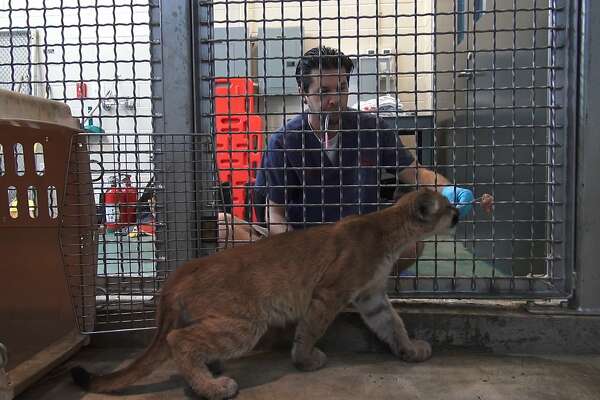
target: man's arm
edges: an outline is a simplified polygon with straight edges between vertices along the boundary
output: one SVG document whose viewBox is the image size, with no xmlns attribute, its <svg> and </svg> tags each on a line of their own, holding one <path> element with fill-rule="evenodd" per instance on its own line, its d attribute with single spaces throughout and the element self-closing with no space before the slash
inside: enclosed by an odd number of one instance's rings
<svg viewBox="0 0 600 400">
<path fill-rule="evenodd" d="M 287 174 L 285 156 L 285 150 L 281 131 L 270 137 L 267 146 L 267 150 L 263 155 L 262 163 L 261 167 L 264 168 L 264 182 L 260 182 L 265 186 L 266 203 L 265 212 L 265 220 L 270 235 L 282 233 L 293 229 L 287 222 L 285 215 L 285 207 L 283 204 L 288 198 L 289 193 L 286 193 L 286 185 L 294 185 L 293 174 Z"/>
<path fill-rule="evenodd" d="M 436 172 L 421 165 L 415 160 L 410 165 L 399 172 L 397 177 L 404 183 L 424 186 L 431 190 L 436 190 L 444 195 L 449 201 L 457 206 L 463 217 L 469 213 L 475 200 L 472 190 L 457 187 L 444 176 Z M 482 195 L 480 202 L 481 206 L 486 213 L 492 213 L 494 197 L 487 193 Z"/>
<path fill-rule="evenodd" d="M 288 225 L 285 216 L 285 206 L 275 203 L 270 200 L 267 201 L 268 206 L 265 212 L 265 218 L 270 234 L 273 235 L 286 232 L 292 230 L 292 226 Z"/>
<path fill-rule="evenodd" d="M 399 172 L 398 176 L 403 183 L 424 186 L 431 190 L 436 190 L 441 192 L 445 186 L 449 186 L 453 184 L 442 175 L 421 165 L 415 160 L 414 160 L 410 166 L 406 167 Z"/>
</svg>

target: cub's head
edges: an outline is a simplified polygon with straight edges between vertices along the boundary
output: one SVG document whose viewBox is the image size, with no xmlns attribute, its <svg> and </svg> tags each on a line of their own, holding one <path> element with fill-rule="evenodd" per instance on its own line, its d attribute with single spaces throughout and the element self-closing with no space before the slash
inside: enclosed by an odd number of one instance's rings
<svg viewBox="0 0 600 400">
<path fill-rule="evenodd" d="M 401 207 L 405 212 L 408 217 L 407 219 L 421 236 L 426 236 L 444 233 L 455 227 L 459 220 L 459 212 L 446 198 L 439 193 L 432 190 L 422 189 L 401 196 L 397 201 L 396 206 Z"/>
</svg>

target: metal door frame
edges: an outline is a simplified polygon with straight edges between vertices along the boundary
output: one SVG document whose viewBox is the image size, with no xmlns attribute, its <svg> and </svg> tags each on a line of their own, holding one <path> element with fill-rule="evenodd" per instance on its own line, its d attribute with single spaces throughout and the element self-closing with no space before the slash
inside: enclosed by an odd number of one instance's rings
<svg viewBox="0 0 600 400">
<path fill-rule="evenodd" d="M 579 242 L 575 253 L 575 184 L 577 180 L 577 206 L 589 204 L 596 191 L 584 182 L 591 182 L 590 172 L 598 169 L 598 163 L 588 157 L 584 160 L 580 155 L 588 153 L 593 146 L 582 148 L 581 141 L 575 141 L 575 127 L 579 127 L 578 136 L 586 135 L 586 143 L 591 143 L 587 133 L 594 125 L 594 115 L 581 113 L 590 109 L 593 101 L 598 101 L 594 94 L 577 88 L 576 81 L 582 89 L 590 80 L 582 81 L 582 76 L 595 77 L 597 73 L 591 66 L 592 57 L 589 51 L 579 54 L 579 43 L 582 51 L 589 48 L 591 34 L 595 27 L 590 22 L 600 14 L 589 1 L 550 0 L 549 4 L 556 7 L 555 24 L 565 28 L 556 31 L 552 37 L 557 47 L 556 56 L 565 61 L 562 67 L 556 70 L 556 79 L 565 83 L 561 93 L 555 99 L 563 123 L 556 125 L 557 135 L 563 137 L 561 154 L 557 154 L 556 162 L 565 167 L 557 181 L 565 183 L 563 191 L 564 213 L 559 217 L 566 222 L 561 230 L 557 255 L 565 266 L 564 283 L 558 289 L 544 290 L 544 283 L 528 294 L 518 293 L 514 285 L 508 283 L 505 290 L 488 292 L 486 296 L 527 298 L 570 297 L 574 276 L 578 284 L 574 304 L 588 308 L 594 302 L 581 296 L 581 291 L 593 290 L 600 285 L 588 289 L 590 280 L 584 278 L 591 273 L 587 264 L 582 262 L 584 255 L 588 255 L 592 250 L 586 242 Z M 163 4 L 158 12 L 161 22 L 160 32 L 162 57 L 155 47 L 155 53 L 162 61 L 162 79 L 160 86 L 165 99 L 155 105 L 159 110 L 162 106 L 160 121 L 156 126 L 156 131 L 203 132 L 210 132 L 212 122 L 202 114 L 212 107 L 207 99 L 211 99 L 210 76 L 210 29 L 212 6 L 209 2 L 169 2 Z M 196 213 L 190 214 L 188 209 L 187 213 L 195 223 L 188 224 L 188 229 L 197 231 L 188 235 L 190 244 L 188 249 L 178 248 L 181 254 L 169 260 L 197 255 L 202 235 L 201 220 Z M 449 286 L 450 291 L 441 293 L 445 297 L 483 297 L 477 293 L 473 296 L 456 292 Z M 187 31 L 181 27 L 182 15 L 171 17 L 174 8 L 183 13 L 183 20 L 189 21 L 193 31 Z M 577 238 L 591 230 L 598 234 L 598 229 L 585 224 L 585 229 L 578 223 Z M 202 185 L 208 181 L 204 178 L 195 181 L 201 185 L 189 188 L 196 193 L 210 188 Z M 409 290 L 410 296 L 428 296 L 434 293 L 416 293 Z M 191 65 L 181 62 L 182 57 L 196 61 Z M 579 32 L 580 16 L 585 23 L 583 31 Z M 180 52 L 176 57 L 166 54 L 170 50 Z M 576 261 L 578 264 L 575 273 L 570 272 Z M 577 220 L 582 221 L 582 213 L 577 213 Z M 212 157 L 210 149 L 203 154 Z M 588 103 L 582 104 L 582 98 L 588 99 Z M 575 170 L 576 159 L 579 166 Z M 597 219 L 596 212 L 591 215 Z M 578 65 L 581 56 L 582 65 Z M 587 293 L 593 297 L 595 293 Z"/>
</svg>

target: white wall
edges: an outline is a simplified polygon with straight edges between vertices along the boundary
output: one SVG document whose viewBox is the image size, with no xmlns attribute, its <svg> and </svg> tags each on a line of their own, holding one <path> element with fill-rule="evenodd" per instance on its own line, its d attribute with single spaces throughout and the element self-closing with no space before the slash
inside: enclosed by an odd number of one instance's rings
<svg viewBox="0 0 600 400">
<path fill-rule="evenodd" d="M 384 49 L 391 49 L 395 57 L 398 96 L 406 110 L 432 110 L 432 97 L 431 93 L 433 77 L 431 72 L 433 63 L 433 17 L 427 14 L 432 12 L 432 0 L 378 0 L 342 0 L 324 1 L 304 1 L 266 2 L 252 2 L 245 4 L 215 5 L 215 21 L 217 25 L 243 25 L 247 27 L 250 36 L 256 36 L 259 27 L 266 26 L 281 27 L 283 22 L 284 26 L 302 26 L 305 39 L 303 45 L 304 51 L 319 44 L 319 37 L 322 44 L 341 49 L 347 55 L 365 55 L 371 49 L 383 54 Z M 300 110 L 297 103 L 288 96 L 271 98 L 268 105 L 269 110 L 281 110 L 283 101 L 286 101 L 286 109 L 291 112 Z M 282 119 L 276 116 L 269 119 L 270 129 Z M 340 40 L 339 36 L 348 36 Z M 319 25 L 319 17 L 323 21 Z"/>
<path fill-rule="evenodd" d="M 31 43 L 32 73 L 35 89 L 34 93 L 43 94 L 46 81 L 50 88 L 48 98 L 67 102 L 76 118 L 87 114 L 88 106 L 93 108 L 94 125 L 101 124 L 106 133 L 102 141 L 95 139 L 91 141 L 90 150 L 95 158 L 94 152 L 105 151 L 103 162 L 105 168 L 131 173 L 136 184 L 143 185 L 149 178 L 150 174 L 142 171 L 152 169 L 149 157 L 151 147 L 148 136 L 138 137 L 139 145 L 134 144 L 135 138 L 124 134 L 152 134 L 150 69 L 150 37 L 148 0 L 0 0 L 0 26 L 0 30 L 30 28 L 34 34 Z M 76 99 L 76 81 L 86 82 L 88 99 Z M 108 110 L 98 106 L 102 101 L 113 106 Z M 130 153 L 137 149 L 141 152 L 137 157 Z M 121 153 L 117 158 L 110 154 L 117 151 Z M 114 100 L 115 94 L 120 99 L 117 105 Z M 113 96 L 107 97 L 107 91 L 111 91 Z M 0 60 L 4 65 L 10 61 Z"/>
<path fill-rule="evenodd" d="M 112 133 L 122 135 L 116 140 L 93 140 L 90 148 L 92 152 L 102 150 L 105 154 L 103 162 L 110 169 L 137 171 L 151 169 L 149 137 L 140 137 L 142 143 L 133 145 L 134 138 L 123 134 L 152 134 L 151 99 L 138 99 L 132 104 L 131 97 L 151 97 L 150 76 L 149 13 L 147 0 L 0 0 L 0 26 L 0 30 L 30 28 L 38 35 L 37 42 L 43 46 L 31 48 L 32 62 L 41 64 L 33 67 L 32 76 L 40 78 L 35 87 L 38 93 L 44 93 L 44 80 L 49 80 L 50 98 L 66 101 L 75 117 L 81 117 L 89 107 L 95 108 L 103 101 L 113 106 L 108 110 L 99 106 L 93 114 L 96 125 L 100 122 L 110 138 Z M 432 0 L 379 0 L 377 6 L 374 0 L 325 0 L 320 2 L 296 1 L 215 5 L 215 22 L 224 26 L 226 15 L 231 24 L 247 25 L 251 34 L 256 35 L 259 25 L 263 26 L 263 12 L 267 19 L 293 19 L 302 17 L 303 21 L 286 21 L 285 24 L 302 25 L 306 39 L 303 44 L 304 51 L 318 44 L 321 36 L 323 44 L 338 47 L 347 54 L 365 54 L 370 50 L 392 49 L 393 53 L 411 53 L 411 55 L 396 55 L 398 96 L 407 110 L 420 110 L 431 109 L 432 76 L 425 71 L 431 71 L 433 17 L 417 15 L 432 12 Z M 268 112 L 283 112 L 284 106 L 288 117 L 300 110 L 301 104 L 297 96 L 280 96 L 269 99 L 266 105 Z M 76 83 L 80 79 L 88 84 L 88 99 L 76 99 Z M 282 116 L 271 116 L 268 120 L 268 129 L 275 129 L 281 122 Z M 146 172 L 132 178 L 141 186 L 150 176 Z M 118 105 L 105 95 L 109 90 L 121 100 Z M 265 25 L 281 27 L 281 21 L 271 21 Z M 317 18 L 336 18 L 323 21 L 320 27 Z M 110 153 L 119 151 L 119 158 L 113 158 Z M 128 154 L 136 149 L 140 151 L 140 155 Z M 339 41 L 339 35 L 352 36 Z M 390 33 L 394 37 L 376 37 Z M 417 56 L 415 52 L 430 53 Z M 246 23 L 246 19 L 260 21 Z M 7 11 L 16 9 L 30 8 L 26 10 Z"/>
<path fill-rule="evenodd" d="M 40 65 L 41 78 L 45 79 L 46 74 L 51 87 L 51 98 L 59 100 L 66 99 L 74 116 L 82 116 L 88 106 L 97 107 L 98 100 L 76 100 L 76 83 L 64 80 L 82 80 L 88 84 L 88 97 L 103 98 L 108 89 L 124 100 L 132 96 L 150 97 L 150 82 L 146 81 L 150 76 L 149 20 L 147 0 L 29 0 L 18 1 L 0 0 L 0 9 L 23 8 L 28 5 L 31 10 L 11 11 L 0 11 L 0 29 L 32 27 L 39 35 L 40 45 L 46 45 L 35 50 L 34 61 L 51 63 L 45 72 Z M 131 118 L 134 112 L 125 105 L 95 112 L 94 116 L 101 116 L 103 125 L 107 132 L 134 133 L 151 133 L 151 99 L 139 99 L 135 102 L 135 113 L 148 117 Z M 116 82 L 132 78 L 142 79 L 135 83 L 128 81 Z M 80 7 L 79 12 L 66 7 Z M 78 27 L 79 24 L 100 25 Z M 67 64 L 70 62 L 82 62 L 82 64 Z M 135 41 L 147 43 L 131 44 Z M 66 9 L 60 10 L 61 5 Z"/>
</svg>

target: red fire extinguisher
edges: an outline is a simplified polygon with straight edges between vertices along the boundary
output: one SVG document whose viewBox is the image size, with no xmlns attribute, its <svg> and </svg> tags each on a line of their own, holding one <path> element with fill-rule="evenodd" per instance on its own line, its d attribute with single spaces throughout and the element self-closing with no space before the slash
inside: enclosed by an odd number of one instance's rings
<svg viewBox="0 0 600 400">
<path fill-rule="evenodd" d="M 130 225 L 136 223 L 136 208 L 138 196 L 137 189 L 132 186 L 131 179 L 131 175 L 125 175 L 121 182 L 126 186 L 121 189 L 120 222 L 125 225 Z"/>
<path fill-rule="evenodd" d="M 76 83 L 76 97 L 79 98 L 86 98 L 87 96 L 87 84 L 84 82 L 80 82 Z"/>
<path fill-rule="evenodd" d="M 110 187 L 107 191 L 104 196 L 104 204 L 106 221 L 105 225 L 107 230 L 113 232 L 119 229 L 120 215 L 121 191 L 117 186 L 117 177 L 112 177 L 110 181 Z"/>
</svg>

